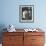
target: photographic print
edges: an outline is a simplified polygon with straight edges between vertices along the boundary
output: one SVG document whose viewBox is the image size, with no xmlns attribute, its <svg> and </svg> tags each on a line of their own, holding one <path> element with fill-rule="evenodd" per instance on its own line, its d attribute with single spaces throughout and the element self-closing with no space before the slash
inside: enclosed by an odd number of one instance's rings
<svg viewBox="0 0 46 46">
<path fill-rule="evenodd" d="M 26 23 L 30 22 L 34 22 L 34 5 L 20 5 L 19 8 L 19 21 L 22 22 L 26 22 Z"/>
</svg>

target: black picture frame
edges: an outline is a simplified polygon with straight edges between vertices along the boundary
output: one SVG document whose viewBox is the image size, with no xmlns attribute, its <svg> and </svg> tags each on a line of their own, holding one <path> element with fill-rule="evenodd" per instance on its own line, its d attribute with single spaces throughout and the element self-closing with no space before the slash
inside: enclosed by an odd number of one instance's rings
<svg viewBox="0 0 46 46">
<path fill-rule="evenodd" d="M 19 5 L 19 22 L 25 23 L 29 23 L 34 22 L 34 5 Z"/>
</svg>

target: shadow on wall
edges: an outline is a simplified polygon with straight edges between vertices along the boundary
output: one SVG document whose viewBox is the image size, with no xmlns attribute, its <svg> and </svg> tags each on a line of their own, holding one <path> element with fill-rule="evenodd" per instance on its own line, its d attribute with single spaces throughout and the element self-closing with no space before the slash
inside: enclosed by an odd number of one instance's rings
<svg viewBox="0 0 46 46">
<path fill-rule="evenodd" d="M 7 31 L 3 29 L 6 28 L 4 24 L 0 24 L 0 43 L 2 43 L 2 40 L 3 32 Z"/>
</svg>

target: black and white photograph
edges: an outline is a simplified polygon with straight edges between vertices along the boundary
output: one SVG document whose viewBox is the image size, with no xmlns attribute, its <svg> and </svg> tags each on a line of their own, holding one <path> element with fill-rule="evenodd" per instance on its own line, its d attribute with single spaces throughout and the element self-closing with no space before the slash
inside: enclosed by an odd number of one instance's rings
<svg viewBox="0 0 46 46">
<path fill-rule="evenodd" d="M 19 21 L 22 22 L 33 22 L 34 20 L 34 5 L 20 5 L 19 8 Z"/>
</svg>

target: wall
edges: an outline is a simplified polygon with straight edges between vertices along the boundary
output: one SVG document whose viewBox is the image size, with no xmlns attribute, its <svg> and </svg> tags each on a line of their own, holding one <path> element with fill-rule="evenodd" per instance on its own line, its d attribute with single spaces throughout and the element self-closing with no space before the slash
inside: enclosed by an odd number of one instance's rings
<svg viewBox="0 0 46 46">
<path fill-rule="evenodd" d="M 9 24 L 13 24 L 15 27 L 16 28 L 30 28 L 28 27 L 32 28 L 36 28 L 38 27 L 42 28 L 46 33 L 46 7 L 45 3 L 46 5 L 46 0 L 0 0 L 0 32 L 3 26 L 3 29 L 5 27 L 9 25 Z M 34 6 L 34 23 L 20 23 L 19 20 L 19 5 L 30 5 L 33 4 Z"/>
<path fill-rule="evenodd" d="M 39 25 L 42 27 L 46 28 L 46 21 L 45 23 L 46 17 L 46 12 L 45 14 L 46 10 L 46 4 L 45 6 L 46 2 L 46 1 L 42 0 L 43 1 L 39 0 L 27 0 L 29 1 L 25 0 L 1 0 L 1 9 L 0 22 L 0 26 L 2 24 L 6 26 L 10 24 L 12 24 L 17 28 L 27 28 L 31 27 L 29 28 L 34 27 L 39 27 Z M 32 5 L 33 3 L 34 7 L 34 23 L 20 23 L 19 20 L 19 5 Z"/>
</svg>

